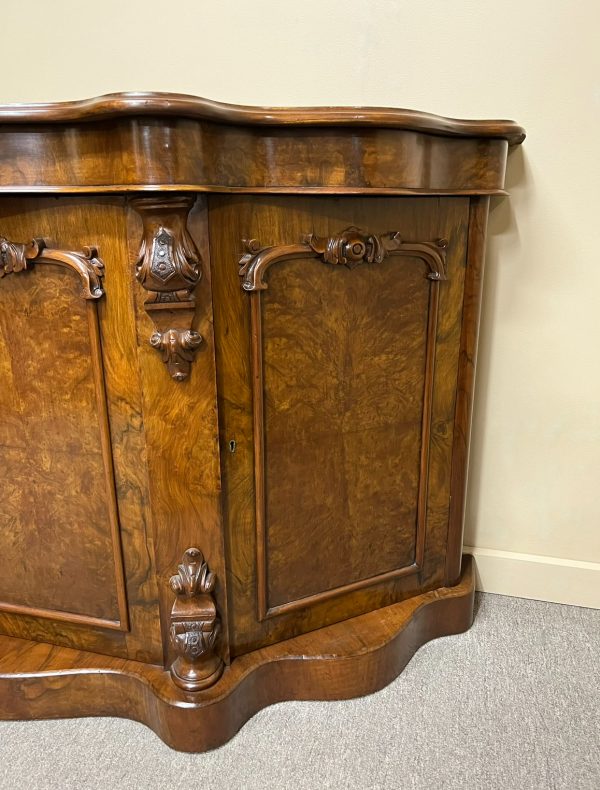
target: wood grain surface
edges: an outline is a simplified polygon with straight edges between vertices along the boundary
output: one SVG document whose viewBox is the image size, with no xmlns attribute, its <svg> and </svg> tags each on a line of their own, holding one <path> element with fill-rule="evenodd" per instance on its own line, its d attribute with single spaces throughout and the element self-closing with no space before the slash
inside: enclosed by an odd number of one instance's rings
<svg viewBox="0 0 600 790">
<path fill-rule="evenodd" d="M 63 268 L 48 265 L 0 280 L 0 355 L 2 411 L 0 453 L 3 468 L 9 469 L 0 507 L 2 550 L 0 554 L 0 630 L 9 634 L 146 660 L 157 660 L 162 654 L 156 603 L 156 586 L 147 525 L 148 507 L 143 431 L 133 315 L 130 308 L 132 273 L 128 268 L 124 206 L 122 199 L 40 198 L 3 198 L 0 202 L 0 232 L 7 237 L 23 241 L 39 235 L 66 249 L 79 249 L 87 244 L 99 245 L 105 265 L 105 296 L 93 304 L 83 301 L 78 275 Z"/>
<path fill-rule="evenodd" d="M 228 660 L 228 630 L 226 580 L 221 513 L 219 449 L 211 287 L 211 274 L 206 197 L 200 196 L 188 219 L 188 230 L 199 252 L 203 267 L 202 278 L 195 290 L 195 316 L 193 327 L 204 338 L 188 376 L 183 382 L 171 378 L 160 356 L 147 342 L 154 329 L 153 321 L 146 311 L 146 291 L 134 278 L 135 263 L 138 259 L 142 233 L 142 221 L 135 208 L 135 199 L 128 207 L 127 228 L 129 272 L 133 282 L 134 311 L 137 328 L 137 351 L 146 440 L 145 450 L 148 468 L 148 495 L 152 505 L 152 542 L 161 615 L 160 619 L 166 663 L 170 663 L 173 654 L 169 634 L 171 611 L 175 597 L 168 581 L 176 571 L 184 551 L 196 546 L 202 551 L 216 578 L 215 596 L 222 623 L 218 650 L 224 660 Z M 165 217 L 170 215 L 166 204 Z"/>
<path fill-rule="evenodd" d="M 214 262 L 213 281 L 224 495 L 228 558 L 232 649 L 238 653 L 389 603 L 443 583 L 450 494 L 450 466 L 466 252 L 468 200 L 346 199 L 211 196 L 209 204 L 211 247 Z M 426 267 L 416 259 L 386 260 L 376 266 L 361 266 L 351 271 L 312 260 L 286 261 L 272 267 L 261 313 L 262 339 L 256 339 L 249 301 L 257 295 L 242 292 L 236 268 L 245 238 L 257 237 L 269 244 L 287 244 L 313 232 L 323 237 L 351 224 L 379 233 L 398 229 L 407 241 L 447 239 L 447 281 L 441 283 L 435 344 L 435 378 L 432 393 L 422 566 L 390 580 L 373 579 L 377 574 L 409 568 L 415 563 L 417 494 L 419 487 L 429 282 Z M 265 405 L 265 481 L 267 605 L 273 607 L 314 595 L 293 611 L 261 622 L 256 558 L 258 554 L 255 443 L 261 439 L 253 414 L 254 352 L 258 341 L 262 347 Z M 332 597 L 322 593 L 367 579 L 369 583 Z"/>
<path fill-rule="evenodd" d="M 504 175 L 509 144 L 503 136 L 478 138 L 437 135 L 399 128 L 335 126 L 240 126 L 181 117 L 137 117 L 72 124 L 13 125 L 0 122 L 0 192 L 120 192 L 124 191 L 261 192 L 308 192 L 394 194 L 504 194 Z"/>
<path fill-rule="evenodd" d="M 435 347 L 435 337 L 427 338 L 430 289 L 438 286 L 427 279 L 423 261 L 387 259 L 380 264 L 350 270 L 306 259 L 272 268 L 268 276 L 269 288 L 259 297 L 261 301 L 266 492 L 268 607 L 280 612 L 283 605 L 415 564 L 418 527 L 417 510 L 419 498 L 421 434 L 425 392 L 426 346 Z"/>
<path fill-rule="evenodd" d="M 2 500 L 3 532 L 10 532 L 11 541 L 3 541 L 0 557 L 0 609 L 21 605 L 25 612 L 36 607 L 104 621 L 118 625 L 121 618 L 116 589 L 123 584 L 122 573 L 117 574 L 112 555 L 115 547 L 120 561 L 120 544 L 114 547 L 110 524 L 116 517 L 112 477 L 112 456 L 103 457 L 102 440 L 107 427 L 104 419 L 105 399 L 103 386 L 96 388 L 94 367 L 103 363 L 95 354 L 98 336 L 95 304 L 89 305 L 80 298 L 77 277 L 48 266 L 2 282 L 0 290 L 0 355 L 2 360 L 1 421 L 2 468 L 12 470 L 3 487 Z M 47 576 L 51 583 L 39 585 L 40 576 Z M 88 580 L 82 586 L 81 574 Z M 74 466 L 73 458 L 82 460 Z"/>
<path fill-rule="evenodd" d="M 269 108 L 236 106 L 178 94 L 141 93 L 112 95 L 78 102 L 0 106 L 0 191 L 60 191 L 79 192 L 150 190 L 202 191 L 376 193 L 502 194 L 507 149 L 524 141 L 525 131 L 512 121 L 491 120 L 481 121 L 458 120 L 410 110 L 387 108 Z"/>
<path fill-rule="evenodd" d="M 486 197 L 472 199 L 470 205 L 466 278 L 465 278 L 456 401 L 454 440 L 451 473 L 451 502 L 448 533 L 448 549 L 446 557 L 446 584 L 452 584 L 458 579 L 460 572 L 460 561 L 458 556 L 462 550 L 465 506 L 474 387 L 485 256 L 485 243 L 490 199 Z"/>
<path fill-rule="evenodd" d="M 124 116 L 151 116 L 165 118 L 169 116 L 197 118 L 234 124 L 266 126 L 366 126 L 389 127 L 451 136 L 480 137 L 497 137 L 505 139 L 512 144 L 520 144 L 525 138 L 525 131 L 512 120 L 460 120 L 414 110 L 374 107 L 258 107 L 230 104 L 184 94 L 152 92 L 129 92 L 112 94 L 76 101 L 29 104 L 16 104 L 0 105 L 0 122 L 5 123 L 28 123 L 40 121 L 46 123 L 103 120 Z"/>
</svg>

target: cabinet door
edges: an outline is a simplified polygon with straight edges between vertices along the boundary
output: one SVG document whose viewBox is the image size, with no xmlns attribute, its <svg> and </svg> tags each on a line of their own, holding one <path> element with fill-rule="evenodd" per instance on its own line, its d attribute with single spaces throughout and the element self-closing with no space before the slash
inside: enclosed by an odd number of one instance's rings
<svg viewBox="0 0 600 790">
<path fill-rule="evenodd" d="M 224 491 L 229 570 L 231 642 L 237 653 L 373 609 L 443 584 L 449 513 L 451 461 L 469 204 L 467 198 L 214 197 L 209 201 Z M 244 252 L 243 238 L 251 241 L 240 276 L 237 265 Z"/>
<path fill-rule="evenodd" d="M 151 661 L 162 660 L 153 566 L 146 533 L 147 503 L 142 416 L 137 368 L 137 346 L 131 294 L 132 266 L 128 255 L 125 210 L 121 200 L 85 198 L 3 198 L 0 202 L 0 235 L 18 243 L 42 236 L 51 247 L 80 252 L 87 245 L 97 245 L 104 264 L 101 299 L 84 299 L 83 280 L 76 268 L 35 262 L 31 270 L 12 273 L 0 279 L 0 462 L 3 483 L 0 504 L 0 631 L 6 634 Z"/>
</svg>

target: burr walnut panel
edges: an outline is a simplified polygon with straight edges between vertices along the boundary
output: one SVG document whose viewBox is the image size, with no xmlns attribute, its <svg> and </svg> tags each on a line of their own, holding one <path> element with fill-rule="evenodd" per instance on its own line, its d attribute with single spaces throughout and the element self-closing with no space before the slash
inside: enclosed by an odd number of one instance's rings
<svg viewBox="0 0 600 790">
<path fill-rule="evenodd" d="M 262 323 L 265 418 L 264 429 L 269 609 L 417 563 L 417 516 L 430 286 L 422 261 L 388 259 L 378 265 L 364 266 L 351 272 L 344 267 L 328 267 L 316 260 L 299 260 L 271 270 L 268 289 L 262 296 Z M 306 574 L 306 550 L 309 546 L 314 573 Z"/>
<path fill-rule="evenodd" d="M 251 317 L 254 434 L 263 438 L 254 441 L 255 458 L 258 615 L 261 620 L 405 574 L 418 572 L 422 565 L 426 523 L 427 479 L 435 342 L 439 301 L 439 280 L 445 280 L 445 241 L 405 243 L 398 232 L 375 235 L 351 226 L 327 238 L 308 233 L 302 243 L 261 248 L 256 239 L 245 243 L 248 251 L 239 262 L 243 289 L 252 292 Z M 416 490 L 404 496 L 402 504 L 414 507 L 414 544 L 410 560 L 398 564 L 335 583 L 336 576 L 342 577 L 346 568 L 367 567 L 378 539 L 375 528 L 369 534 L 369 545 L 361 547 L 362 526 L 372 518 L 371 508 L 356 507 L 355 496 L 365 496 L 365 468 L 378 469 L 377 420 L 386 414 L 379 403 L 375 422 L 362 429 L 360 413 L 382 380 L 395 379 L 379 372 L 368 384 L 366 400 L 360 388 L 365 382 L 363 361 L 369 342 L 367 325 L 382 317 L 376 289 L 383 284 L 376 278 L 366 286 L 359 277 L 359 299 L 355 288 L 341 290 L 320 279 L 322 268 L 300 267 L 297 283 L 287 283 L 276 301 L 284 314 L 281 337 L 277 337 L 274 352 L 283 351 L 284 364 L 274 366 L 282 376 L 286 393 L 282 410 L 275 407 L 276 421 L 286 434 L 284 442 L 275 442 L 278 452 L 272 452 L 272 432 L 269 427 L 269 401 L 266 367 L 266 305 L 259 295 L 269 287 L 264 276 L 273 265 L 309 257 L 332 266 L 353 269 L 368 263 L 379 271 L 383 262 L 391 257 L 409 257 L 426 266 L 422 276 L 432 283 L 422 312 L 423 336 L 417 350 L 408 343 L 403 344 L 422 374 L 422 383 L 408 389 L 421 408 L 415 424 L 417 440 L 415 474 Z M 297 593 L 295 599 L 270 603 L 269 589 L 278 575 L 271 559 L 283 558 L 283 584 L 289 593 L 294 581 L 306 577 L 300 523 L 305 528 L 316 520 L 317 525 L 310 535 L 317 548 L 315 559 L 331 556 L 330 551 L 319 551 L 319 537 L 333 538 L 344 560 L 333 572 L 323 566 L 319 589 Z M 394 361 L 400 341 L 394 325 L 418 300 L 413 298 L 402 310 L 384 310 L 383 327 L 394 340 L 393 347 L 372 355 L 379 360 Z M 325 385 L 315 403 L 308 397 L 297 398 L 307 381 L 320 383 L 323 372 Z M 381 535 L 383 548 L 398 527 L 398 519 L 384 523 Z M 302 492 L 297 484 L 278 486 L 277 475 L 283 470 L 291 481 L 309 481 Z M 395 420 L 407 414 L 396 398 L 382 398 L 392 405 Z M 291 338 L 290 327 L 301 317 L 300 341 Z M 287 526 L 293 525 L 277 548 L 278 523 Z M 290 507 L 294 495 L 311 508 L 308 520 L 297 503 Z M 307 295 L 310 321 L 303 320 L 303 290 Z M 318 337 L 322 315 L 329 326 L 325 337 Z M 316 356 L 318 373 L 305 367 L 311 356 Z M 289 563 L 289 547 L 297 546 L 297 562 Z M 316 314 L 310 301 L 316 292 L 321 300 Z M 330 392 L 334 392 L 331 415 L 326 403 Z M 346 440 L 336 455 L 336 439 L 340 436 Z M 402 293 L 402 283 L 395 282 L 391 293 Z M 322 503 L 329 503 L 328 512 L 318 518 Z M 272 506 L 273 492 L 286 494 Z M 342 550 L 349 547 L 361 555 L 351 557 Z M 296 425 L 295 414 L 303 416 L 307 424 Z M 275 510 L 275 525 L 267 523 L 270 511 Z M 411 554 L 411 540 L 404 540 L 403 549 Z M 375 450 L 367 461 L 363 456 L 368 446 Z M 339 513 L 345 521 L 343 526 L 333 524 Z M 340 457 L 348 468 L 338 475 Z M 274 470 L 275 485 L 269 486 L 270 470 Z M 283 517 L 277 520 L 278 505 L 283 505 Z M 411 433 L 404 424 L 403 439 Z M 333 305 L 325 303 L 331 292 Z M 410 286 L 404 296 L 411 300 Z M 305 439 L 301 452 L 294 452 Z M 360 318 L 354 314 L 360 303 Z M 383 293 L 391 292 L 386 282 Z M 324 590 L 323 579 L 330 585 Z"/>
<path fill-rule="evenodd" d="M 0 201 L 0 234 L 13 242 L 40 237 L 40 256 L 31 255 L 31 271 L 16 269 L 0 281 L 0 398 L 3 417 L 0 421 L 0 462 L 4 471 L 0 518 L 0 632 L 153 661 L 161 656 L 160 630 L 156 621 L 156 595 L 146 529 L 147 501 L 143 448 L 143 426 L 137 389 L 136 336 L 125 296 L 132 284 L 127 248 L 125 204 L 122 199 L 24 198 Z M 99 293 L 87 286 L 87 275 L 101 274 Z M 86 245 L 100 248 L 86 257 Z M 75 251 L 70 256 L 56 251 Z"/>
<path fill-rule="evenodd" d="M 3 543 L 0 559 L 0 610 L 8 605 L 51 610 L 58 617 L 68 614 L 101 619 L 118 626 L 122 620 L 117 593 L 123 585 L 119 544 L 115 548 L 110 523 L 118 517 L 106 483 L 112 484 L 112 460 L 110 454 L 103 456 L 101 432 L 107 430 L 102 418 L 106 406 L 104 390 L 96 385 L 93 355 L 98 346 L 96 306 L 88 305 L 79 298 L 77 280 L 72 274 L 48 267 L 2 281 L 0 289 L 0 357 L 3 370 L 1 439 L 2 467 L 11 472 L 4 477 L 2 501 L 2 526 L 12 537 Z M 83 573 L 87 583 L 80 584 Z M 46 576 L 47 584 L 38 584 Z"/>
</svg>

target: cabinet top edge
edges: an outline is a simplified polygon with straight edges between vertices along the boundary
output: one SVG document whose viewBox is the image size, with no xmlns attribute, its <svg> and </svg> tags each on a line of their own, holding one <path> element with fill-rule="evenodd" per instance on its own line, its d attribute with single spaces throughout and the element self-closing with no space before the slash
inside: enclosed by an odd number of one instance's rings
<svg viewBox="0 0 600 790">
<path fill-rule="evenodd" d="M 127 116 L 177 116 L 238 125 L 277 126 L 318 126 L 387 127 L 452 137 L 480 137 L 506 139 L 510 145 L 518 145 L 525 139 L 526 131 L 512 120 L 469 120 L 449 118 L 425 112 L 397 108 L 367 107 L 264 107 L 229 104 L 183 94 L 150 92 L 109 93 L 99 97 L 74 101 L 25 104 L 18 103 L 0 105 L 0 124 L 58 123 L 103 120 Z"/>
</svg>

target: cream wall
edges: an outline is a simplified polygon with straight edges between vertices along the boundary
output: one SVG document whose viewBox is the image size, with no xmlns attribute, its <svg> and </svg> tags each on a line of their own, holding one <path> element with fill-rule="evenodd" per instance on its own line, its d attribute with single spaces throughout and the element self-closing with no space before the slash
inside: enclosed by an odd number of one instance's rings
<svg viewBox="0 0 600 790">
<path fill-rule="evenodd" d="M 600 3 L 596 0 L 335 0 L 173 1 L 2 0 L 2 72 L 0 78 L 0 101 L 42 101 L 79 98 L 120 90 L 161 90 L 193 93 L 231 102 L 281 105 L 362 104 L 410 107 L 466 118 L 513 118 L 526 127 L 529 139 L 509 158 L 508 185 L 513 197 L 495 201 L 492 207 L 465 539 L 476 555 L 483 589 L 600 607 L 600 268 Z"/>
</svg>

